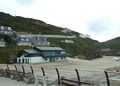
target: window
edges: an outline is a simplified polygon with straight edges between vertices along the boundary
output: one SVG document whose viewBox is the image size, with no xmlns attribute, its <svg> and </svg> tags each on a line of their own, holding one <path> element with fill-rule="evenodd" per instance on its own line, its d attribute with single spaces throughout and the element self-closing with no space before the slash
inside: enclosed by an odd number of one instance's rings
<svg viewBox="0 0 120 86">
<path fill-rule="evenodd" d="M 36 38 L 36 40 L 40 40 L 40 38 Z"/>
<path fill-rule="evenodd" d="M 30 39 L 26 38 L 26 41 L 30 41 Z"/>
<path fill-rule="evenodd" d="M 23 37 L 22 39 L 21 37 L 21 41 L 24 41 Z"/>
<path fill-rule="evenodd" d="M 61 51 L 61 54 L 65 54 L 65 51 Z"/>
</svg>

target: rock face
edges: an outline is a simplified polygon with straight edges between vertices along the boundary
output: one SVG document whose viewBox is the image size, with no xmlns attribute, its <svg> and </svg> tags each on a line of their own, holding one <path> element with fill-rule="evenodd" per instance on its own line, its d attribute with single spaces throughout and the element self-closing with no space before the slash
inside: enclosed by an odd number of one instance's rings
<svg viewBox="0 0 120 86">
<path fill-rule="evenodd" d="M 99 42 L 98 42 L 94 40 L 92 40 L 89 45 L 88 50 L 86 57 L 88 59 L 102 58 L 102 52 L 100 47 Z"/>
</svg>

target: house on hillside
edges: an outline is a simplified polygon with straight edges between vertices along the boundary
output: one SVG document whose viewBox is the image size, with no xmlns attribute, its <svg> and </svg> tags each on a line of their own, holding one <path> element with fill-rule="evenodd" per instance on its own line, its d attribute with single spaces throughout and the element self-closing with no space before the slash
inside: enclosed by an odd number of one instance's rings
<svg viewBox="0 0 120 86">
<path fill-rule="evenodd" d="M 65 39 L 66 40 L 63 40 L 60 42 L 69 43 L 73 44 L 75 42 L 73 40 L 69 40 Z"/>
<path fill-rule="evenodd" d="M 50 44 L 50 42 L 48 42 L 46 37 L 42 37 L 41 35 L 41 37 L 37 36 L 33 36 L 32 38 L 32 42 L 34 46 L 49 46 Z"/>
<path fill-rule="evenodd" d="M 5 43 L 4 39 L 0 39 L 0 47 L 5 47 Z"/>
<path fill-rule="evenodd" d="M 25 49 L 21 51 L 17 54 L 17 63 L 26 63 L 24 64 L 29 63 L 37 63 L 50 62 L 54 62 L 59 61 L 66 60 L 66 59 L 68 55 L 65 50 L 66 49 L 63 49 L 59 47 L 33 47 L 33 49 Z"/>
<path fill-rule="evenodd" d="M 48 46 L 51 44 L 47 41 L 46 37 L 40 36 L 26 32 L 16 32 L 15 35 L 16 35 L 17 45 L 20 46 L 26 45 L 27 46 L 32 46 L 30 45 L 39 46 Z"/>
<path fill-rule="evenodd" d="M 25 36 L 29 34 L 30 35 L 30 33 L 24 32 L 17 32 L 15 33 L 16 35 L 16 44 L 19 46 L 31 46 L 32 45 L 31 36 L 27 36 Z"/>
<path fill-rule="evenodd" d="M 67 28 L 65 28 L 60 32 L 69 33 L 73 31 Z"/>
<path fill-rule="evenodd" d="M 13 29 L 12 31 L 11 27 L 5 26 L 0 26 L 0 33 L 3 34 L 12 35 L 13 33 Z"/>
<path fill-rule="evenodd" d="M 32 44 L 31 39 L 26 37 L 18 37 L 17 40 L 17 45 L 20 46 L 31 46 Z"/>
<path fill-rule="evenodd" d="M 90 35 L 86 34 L 81 34 L 80 32 L 79 37 L 84 38 L 90 38 Z"/>
</svg>

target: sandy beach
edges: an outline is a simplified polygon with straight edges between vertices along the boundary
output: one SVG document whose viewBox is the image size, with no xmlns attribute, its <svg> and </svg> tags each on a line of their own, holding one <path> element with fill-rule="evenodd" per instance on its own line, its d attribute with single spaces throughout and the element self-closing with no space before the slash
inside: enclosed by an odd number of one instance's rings
<svg viewBox="0 0 120 86">
<path fill-rule="evenodd" d="M 72 74 L 72 70 L 74 70 L 76 68 L 79 70 L 96 71 L 103 71 L 107 68 L 114 67 L 116 67 L 120 65 L 120 61 L 116 62 L 117 61 L 113 60 L 113 56 L 105 56 L 102 58 L 91 60 L 84 60 L 78 59 L 68 58 L 67 61 L 60 62 L 50 63 L 36 64 L 32 64 L 33 67 L 35 72 L 38 71 L 36 72 L 40 71 L 40 68 L 41 66 L 47 68 L 51 68 L 49 69 L 57 67 L 60 71 L 60 73 L 63 73 Z M 15 80 L 12 80 L 9 78 L 0 77 L 0 86 L 35 86 L 34 84 L 30 84 L 30 85 L 25 84 L 25 82 L 19 82 Z M 56 72 L 54 70 L 50 71 L 46 69 L 44 70 L 47 72 L 54 72 L 52 71 Z M 26 66 L 28 66 L 30 65 L 26 65 L 25 64 L 26 68 L 29 68 Z M 4 66 L 2 63 L 0 66 L 2 65 L 2 67 Z M 60 70 L 64 70 L 64 72 L 62 71 Z"/>
</svg>

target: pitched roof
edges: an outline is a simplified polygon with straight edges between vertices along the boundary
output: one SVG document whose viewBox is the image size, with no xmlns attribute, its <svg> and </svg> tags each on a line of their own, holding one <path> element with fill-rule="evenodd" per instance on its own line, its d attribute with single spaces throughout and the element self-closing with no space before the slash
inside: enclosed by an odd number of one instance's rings
<svg viewBox="0 0 120 86">
<path fill-rule="evenodd" d="M 65 50 L 59 47 L 34 47 L 40 50 Z"/>
<path fill-rule="evenodd" d="M 40 52 L 39 51 L 32 49 L 24 49 L 24 51 L 28 53 L 32 53 L 36 54 Z"/>
</svg>

